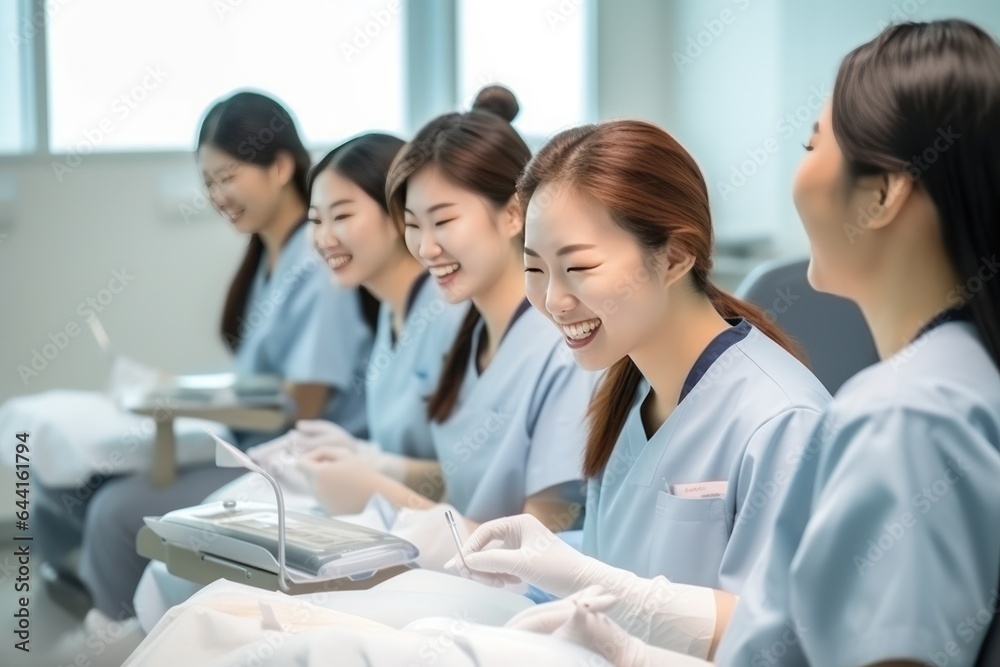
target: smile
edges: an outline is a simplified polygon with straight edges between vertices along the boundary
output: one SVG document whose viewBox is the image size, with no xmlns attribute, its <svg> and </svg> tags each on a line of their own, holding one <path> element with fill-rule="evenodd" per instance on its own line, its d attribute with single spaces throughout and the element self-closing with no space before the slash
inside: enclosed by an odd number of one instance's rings
<svg viewBox="0 0 1000 667">
<path fill-rule="evenodd" d="M 603 322 L 599 319 L 593 319 L 568 325 L 559 325 L 565 336 L 571 340 L 576 341 L 581 341 L 592 336 Z"/>
<path fill-rule="evenodd" d="M 434 277 L 439 278 L 452 274 L 460 268 L 460 264 L 456 263 L 455 264 L 429 267 L 429 271 Z"/>
</svg>

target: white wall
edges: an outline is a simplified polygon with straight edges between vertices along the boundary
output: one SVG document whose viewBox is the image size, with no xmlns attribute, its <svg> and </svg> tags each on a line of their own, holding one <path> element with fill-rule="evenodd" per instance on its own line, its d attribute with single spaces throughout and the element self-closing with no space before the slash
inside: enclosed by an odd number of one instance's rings
<svg viewBox="0 0 1000 667">
<path fill-rule="evenodd" d="M 98 298 L 117 269 L 135 277 L 99 314 L 117 348 L 139 360 L 174 371 L 214 370 L 229 362 L 216 331 L 224 291 L 241 254 L 242 239 L 209 211 L 185 223 L 177 209 L 181 202 L 194 206 L 200 186 L 191 155 L 90 155 L 59 182 L 47 158 L 0 159 L 0 381 L 0 401 L 14 395 L 60 387 L 97 388 L 103 385 L 106 370 L 96 345 L 83 327 L 37 376 L 22 382 L 17 365 L 30 366 L 34 349 L 41 353 L 51 334 L 85 323 L 77 307 L 88 298 Z M 598 112 L 602 117 L 641 116 L 662 124 L 690 148 L 707 174 L 720 239 L 771 232 L 781 252 L 805 252 L 805 245 L 788 191 L 810 120 L 790 134 L 777 126 L 784 116 L 809 105 L 812 89 L 830 90 L 839 60 L 847 51 L 878 32 L 882 20 L 905 18 L 920 20 L 957 14 L 979 22 L 996 35 L 1000 30 L 1000 4 L 993 0 L 844 0 L 838 3 L 764 0 L 598 0 L 597 71 Z M 773 151 L 751 177 L 724 200 L 719 187 L 750 154 L 773 147 Z M 674 53 L 686 55 L 689 39 L 705 43 L 689 63 L 676 63 Z M 732 281 L 754 261 L 736 267 Z"/>
</svg>

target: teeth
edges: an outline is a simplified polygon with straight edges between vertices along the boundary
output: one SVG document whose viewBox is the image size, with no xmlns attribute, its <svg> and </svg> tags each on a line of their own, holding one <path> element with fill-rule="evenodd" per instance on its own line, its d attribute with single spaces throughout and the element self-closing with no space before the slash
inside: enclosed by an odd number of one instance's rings
<svg viewBox="0 0 1000 667">
<path fill-rule="evenodd" d="M 443 277 L 448 275 L 458 270 L 460 265 L 456 263 L 451 265 L 434 267 L 430 267 L 429 270 L 432 275 L 436 277 Z"/>
<path fill-rule="evenodd" d="M 327 262 L 329 267 L 333 269 L 341 267 L 352 259 L 352 255 L 342 255 L 340 256 L 330 258 Z"/>
<path fill-rule="evenodd" d="M 569 338 L 575 340 L 579 340 L 587 338 L 594 331 L 599 328 L 602 322 L 599 318 L 569 325 L 560 325 L 565 335 Z"/>
</svg>

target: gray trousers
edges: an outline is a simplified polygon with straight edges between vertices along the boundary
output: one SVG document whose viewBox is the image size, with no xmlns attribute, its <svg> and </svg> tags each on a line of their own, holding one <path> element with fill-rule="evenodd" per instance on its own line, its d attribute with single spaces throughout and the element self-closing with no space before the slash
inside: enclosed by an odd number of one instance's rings
<svg viewBox="0 0 1000 667">
<path fill-rule="evenodd" d="M 95 607 L 111 619 L 121 620 L 134 616 L 133 596 L 148 560 L 136 554 L 136 536 L 145 516 L 160 515 L 172 510 L 201 503 L 208 495 L 246 472 L 243 468 L 219 468 L 209 464 L 180 469 L 173 485 L 162 489 L 153 488 L 147 473 L 101 479 L 97 477 L 79 489 L 50 489 L 37 484 L 37 518 L 39 545 L 42 557 L 49 562 L 56 562 L 78 544 L 81 548 L 79 574 L 91 593 Z"/>
</svg>

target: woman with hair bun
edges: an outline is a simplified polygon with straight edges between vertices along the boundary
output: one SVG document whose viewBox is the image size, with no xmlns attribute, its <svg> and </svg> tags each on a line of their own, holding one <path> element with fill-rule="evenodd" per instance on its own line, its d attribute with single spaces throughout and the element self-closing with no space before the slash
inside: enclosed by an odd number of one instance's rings
<svg viewBox="0 0 1000 667">
<path fill-rule="evenodd" d="M 389 212 L 413 255 L 426 267 L 447 301 L 472 303 L 444 363 L 440 378 L 428 401 L 428 415 L 444 496 L 465 518 L 460 529 L 503 516 L 527 512 L 552 529 L 570 529 L 578 522 L 582 507 L 581 458 L 586 437 L 584 414 L 596 377 L 578 368 L 562 347 L 560 335 L 526 301 L 523 274 L 523 216 L 516 194 L 516 180 L 531 156 L 528 147 L 510 124 L 519 109 L 512 92 L 497 85 L 481 90 L 470 112 L 445 114 L 429 122 L 399 153 L 388 176 L 387 189 Z M 356 512 L 376 491 L 398 506 L 419 509 L 433 507 L 433 500 L 392 479 L 355 457 L 317 453 L 303 462 L 321 502 L 332 513 Z"/>
</svg>

